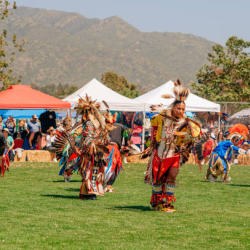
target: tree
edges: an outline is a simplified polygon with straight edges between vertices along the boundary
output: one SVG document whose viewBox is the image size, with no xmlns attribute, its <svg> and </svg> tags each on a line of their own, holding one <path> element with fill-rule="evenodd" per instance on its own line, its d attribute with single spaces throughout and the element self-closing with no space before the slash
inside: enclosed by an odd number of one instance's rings
<svg viewBox="0 0 250 250">
<path fill-rule="evenodd" d="M 12 36 L 11 42 L 13 46 L 13 49 L 10 53 L 8 48 L 9 46 L 7 31 L 7 30 L 4 29 L 0 35 L 0 81 L 3 85 L 3 88 L 6 89 L 12 84 L 19 84 L 21 81 L 22 76 L 20 75 L 17 81 L 15 76 L 12 75 L 13 71 L 10 67 L 10 65 L 14 60 L 14 56 L 16 52 L 16 51 L 23 52 L 24 52 L 23 46 L 26 42 L 25 43 L 24 39 L 20 45 L 17 41 L 16 35 L 14 33 Z M 0 0 L 0 16 L 2 20 L 2 21 L 6 18 L 11 14 L 10 9 L 10 2 L 8 1 L 2 1 Z M 13 9 L 13 10 L 17 8 L 16 3 L 15 1 L 13 5 L 12 5 Z"/>
<path fill-rule="evenodd" d="M 137 89 L 136 91 L 136 85 L 131 83 L 128 83 L 127 79 L 125 77 L 117 75 L 116 73 L 110 72 L 106 72 L 102 75 L 102 79 L 101 80 L 103 84 L 120 94 L 130 98 L 133 98 L 138 97 L 139 93 Z"/>
<path fill-rule="evenodd" d="M 197 74 L 198 84 L 194 83 L 193 82 L 192 87 L 196 90 L 198 95 L 200 96 L 216 102 L 248 102 L 250 98 L 250 59 L 249 54 L 246 50 L 250 48 L 250 42 L 239 39 L 233 36 L 228 39 L 226 43 L 226 48 L 218 44 L 213 47 L 213 53 L 209 53 L 208 56 L 209 65 L 204 65 Z"/>
</svg>

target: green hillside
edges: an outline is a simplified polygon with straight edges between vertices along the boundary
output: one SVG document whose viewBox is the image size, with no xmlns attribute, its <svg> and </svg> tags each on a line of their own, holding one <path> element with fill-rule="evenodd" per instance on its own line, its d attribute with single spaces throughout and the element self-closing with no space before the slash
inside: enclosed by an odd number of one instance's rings
<svg viewBox="0 0 250 250">
<path fill-rule="evenodd" d="M 23 75 L 23 84 L 35 84 L 40 85 L 51 84 L 68 83 L 82 86 L 94 77 L 100 80 L 103 73 L 107 71 L 111 71 L 124 76 L 131 82 L 149 89 L 153 88 L 160 85 L 169 80 L 179 78 L 186 84 L 196 80 L 195 74 L 206 61 L 207 54 L 211 49 L 213 43 L 203 38 L 192 35 L 177 33 L 141 32 L 117 16 L 112 17 L 102 20 L 96 19 L 90 19 L 76 13 L 60 12 L 60 11 L 20 7 L 7 19 L 0 22 L 1 29 L 6 28 L 10 32 L 16 33 L 19 38 L 24 38 L 30 42 L 25 46 L 26 52 L 19 55 L 13 65 L 15 72 Z"/>
</svg>

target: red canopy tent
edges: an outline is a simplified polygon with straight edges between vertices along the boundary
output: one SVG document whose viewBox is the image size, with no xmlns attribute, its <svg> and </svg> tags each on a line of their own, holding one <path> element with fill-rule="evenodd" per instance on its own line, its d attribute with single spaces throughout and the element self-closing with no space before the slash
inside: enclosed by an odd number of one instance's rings
<svg viewBox="0 0 250 250">
<path fill-rule="evenodd" d="M 1 92 L 0 93 L 0 109 L 60 109 L 71 108 L 71 104 L 67 101 L 63 101 L 59 99 L 43 93 L 39 91 L 33 89 L 29 86 L 19 85 L 11 85 L 8 89 Z"/>
</svg>

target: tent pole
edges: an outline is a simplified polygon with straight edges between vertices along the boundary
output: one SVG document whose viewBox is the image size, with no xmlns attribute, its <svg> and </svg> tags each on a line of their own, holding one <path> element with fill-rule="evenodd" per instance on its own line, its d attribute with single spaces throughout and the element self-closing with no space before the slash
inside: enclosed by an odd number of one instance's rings
<svg viewBox="0 0 250 250">
<path fill-rule="evenodd" d="M 144 103 L 143 118 L 143 123 L 142 138 L 142 149 L 141 149 L 143 153 L 144 149 L 145 135 L 145 103 Z"/>
<path fill-rule="evenodd" d="M 72 118 L 71 108 L 69 108 L 69 112 L 71 120 L 71 131 L 72 129 L 72 121 L 73 123 Z"/>
<path fill-rule="evenodd" d="M 220 126 L 221 128 L 220 123 L 220 116 L 218 116 L 218 126 L 219 130 L 218 133 L 221 129 Z"/>
</svg>

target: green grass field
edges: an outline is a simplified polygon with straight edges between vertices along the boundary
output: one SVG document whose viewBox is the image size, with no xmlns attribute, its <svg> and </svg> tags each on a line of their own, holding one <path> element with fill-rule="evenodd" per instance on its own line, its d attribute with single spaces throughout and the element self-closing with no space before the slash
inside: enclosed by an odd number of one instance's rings
<svg viewBox="0 0 250 250">
<path fill-rule="evenodd" d="M 198 172 L 198 167 L 193 165 L 183 166 L 178 177 L 179 186 L 176 190 L 176 213 L 167 213 L 150 210 L 149 202 L 151 197 L 151 188 L 143 183 L 144 173 L 147 165 L 135 164 L 125 164 L 125 171 L 121 172 L 114 186 L 118 193 L 109 193 L 95 201 L 83 201 L 78 199 L 79 190 L 81 183 L 79 175 L 75 174 L 70 183 L 65 183 L 58 174 L 58 165 L 54 163 L 13 163 L 4 178 L 0 180 L 0 249 L 170 249 L 250 249 L 250 166 L 233 166 L 231 172 L 232 184 L 210 183 L 203 181 L 203 173 Z"/>
</svg>

